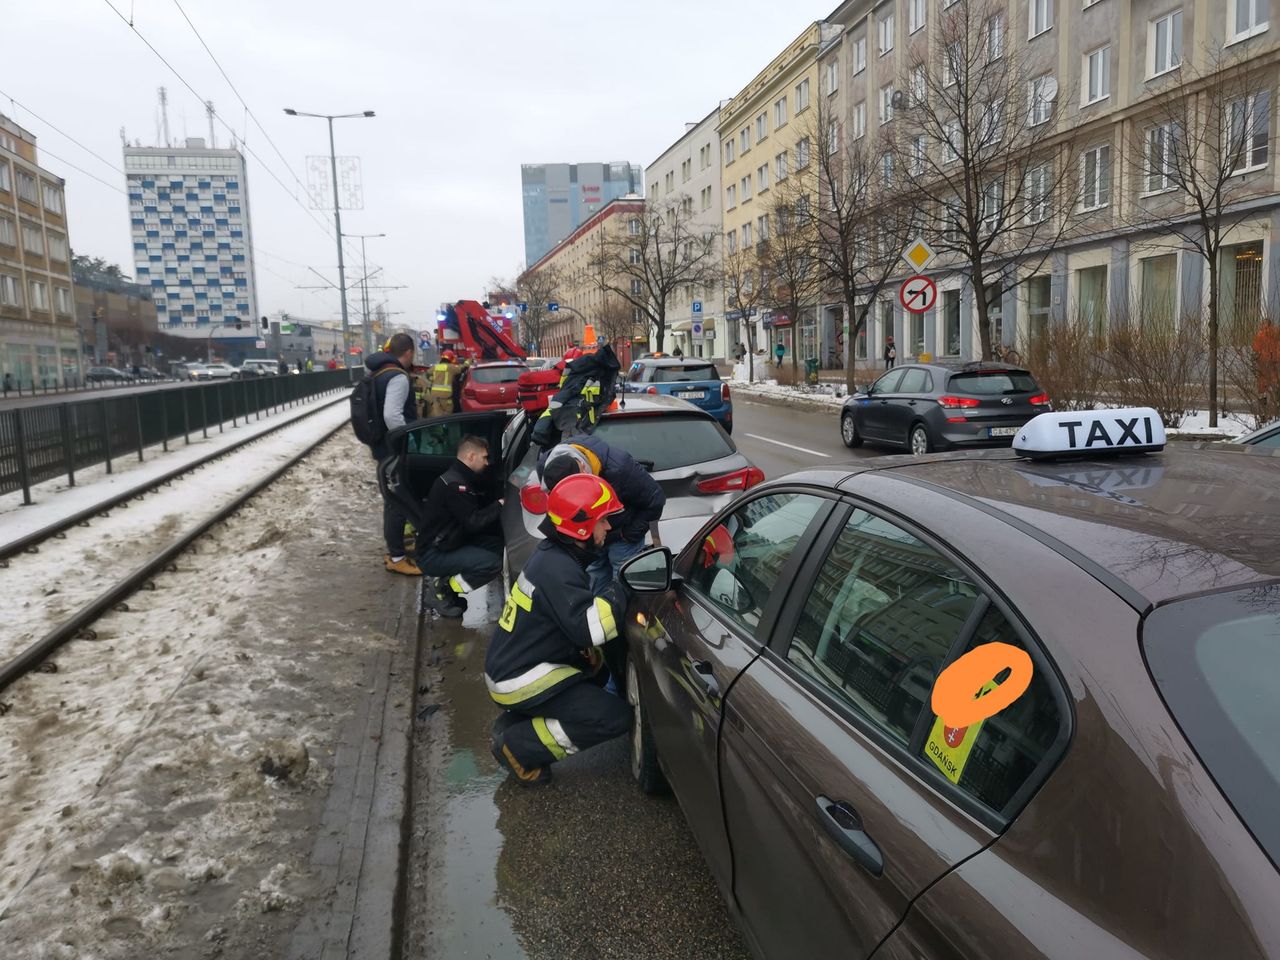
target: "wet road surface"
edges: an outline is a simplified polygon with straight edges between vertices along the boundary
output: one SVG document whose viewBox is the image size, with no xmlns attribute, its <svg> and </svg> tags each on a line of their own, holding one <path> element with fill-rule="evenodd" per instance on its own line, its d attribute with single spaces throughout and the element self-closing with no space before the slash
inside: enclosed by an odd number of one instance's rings
<svg viewBox="0 0 1280 960">
<path fill-rule="evenodd" d="M 525 789 L 509 781 L 488 752 L 489 727 L 497 714 L 483 683 L 483 654 L 500 602 L 495 583 L 473 601 L 462 624 L 434 619 L 426 628 L 418 710 L 440 708 L 417 722 L 417 773 L 405 957 L 427 960 L 462 958 L 569 960 L 592 958 L 747 958 L 747 953 L 673 796 L 645 797 L 631 779 L 624 737 L 557 763 L 551 786 Z"/>
</svg>

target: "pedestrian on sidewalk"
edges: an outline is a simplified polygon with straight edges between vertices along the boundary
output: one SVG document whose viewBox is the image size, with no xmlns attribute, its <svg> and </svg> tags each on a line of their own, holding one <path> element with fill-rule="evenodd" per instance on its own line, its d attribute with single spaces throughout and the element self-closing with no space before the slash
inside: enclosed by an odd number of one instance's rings
<svg viewBox="0 0 1280 960">
<path fill-rule="evenodd" d="M 492 726 L 491 752 L 500 766 L 510 772 L 522 787 L 550 783 L 552 762 L 624 734 L 630 725 L 630 710 L 622 699 L 602 689 L 608 677 L 599 648 L 617 636 L 623 608 L 615 585 L 605 597 L 592 592 L 586 568 L 599 556 L 611 527 L 609 517 L 623 511 L 623 505 L 607 481 L 593 475 L 572 475 L 555 486 L 548 498 L 548 510 L 540 528 L 546 537 L 514 582 L 486 654 L 485 678 L 491 697 L 504 711 Z"/>
<path fill-rule="evenodd" d="M 14 380 L 11 372 L 5 372 L 3 378 L 3 392 L 7 394 L 15 389 Z"/>
<path fill-rule="evenodd" d="M 374 378 L 375 408 L 381 410 L 387 433 L 417 418 L 408 370 L 412 366 L 415 345 L 412 336 L 401 333 L 393 336 L 388 343 L 388 349 L 369 355 L 366 366 Z M 405 554 L 404 530 L 407 518 L 384 497 L 383 502 L 383 530 L 387 553 L 383 562 L 388 571 L 413 576 L 421 576 L 421 571 L 415 562 Z M 371 447 L 375 461 L 380 462 L 393 453 L 385 436 Z"/>
<path fill-rule="evenodd" d="M 313 360 L 309 357 L 306 361 L 306 372 L 309 373 L 313 372 L 314 370 Z"/>
<path fill-rule="evenodd" d="M 893 336 L 891 335 L 886 338 L 883 356 L 885 363 L 885 370 L 890 369 L 895 366 L 897 354 L 896 347 Z"/>
<path fill-rule="evenodd" d="M 335 357 L 331 357 L 326 366 L 328 370 L 334 370 L 338 369 L 338 363 Z"/>
<path fill-rule="evenodd" d="M 435 480 L 429 493 L 422 519 L 422 534 L 418 552 L 418 565 L 422 572 L 436 578 L 424 593 L 426 601 L 444 617 L 460 617 L 467 607 L 464 595 L 490 582 L 501 572 L 503 544 L 500 521 L 504 499 L 490 500 L 483 492 L 482 475 L 489 466 L 488 442 L 480 437 L 466 435 L 458 446 L 455 462 Z"/>
</svg>

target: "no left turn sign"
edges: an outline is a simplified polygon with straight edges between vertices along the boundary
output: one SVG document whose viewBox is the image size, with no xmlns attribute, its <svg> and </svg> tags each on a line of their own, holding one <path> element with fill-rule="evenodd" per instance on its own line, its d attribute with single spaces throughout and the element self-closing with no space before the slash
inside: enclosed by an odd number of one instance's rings
<svg viewBox="0 0 1280 960">
<path fill-rule="evenodd" d="M 913 275 L 903 282 L 899 291 L 899 301 L 906 311 L 917 313 L 924 313 L 933 307 L 937 299 L 937 288 L 933 280 L 923 275 Z"/>
</svg>

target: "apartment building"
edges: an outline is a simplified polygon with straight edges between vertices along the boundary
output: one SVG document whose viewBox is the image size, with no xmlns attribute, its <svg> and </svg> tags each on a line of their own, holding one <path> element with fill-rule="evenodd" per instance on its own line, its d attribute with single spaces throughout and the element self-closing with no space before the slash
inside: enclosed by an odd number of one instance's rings
<svg viewBox="0 0 1280 960">
<path fill-rule="evenodd" d="M 592 323 L 600 334 L 608 328 L 630 332 L 631 336 L 614 337 L 614 345 L 624 363 L 630 362 L 629 346 L 637 336 L 644 343 L 647 323 L 622 297 L 603 289 L 601 273 L 597 263 L 603 245 L 625 235 L 640 236 L 646 200 L 635 194 L 611 200 L 527 269 L 517 285 L 525 286 L 524 278 L 540 271 L 552 271 L 557 279 L 558 311 L 548 325 L 538 345 L 540 352 L 547 356 L 559 356 L 574 343 L 583 343 L 585 323 Z"/>
<path fill-rule="evenodd" d="M 521 169 L 522 202 L 526 265 L 536 262 L 612 200 L 624 196 L 641 193 L 643 183 L 641 169 L 637 164 L 616 161 L 607 162 L 522 164 Z"/>
<path fill-rule="evenodd" d="M 823 42 L 833 40 L 838 29 L 822 20 L 811 24 L 745 86 L 721 107 L 719 125 L 723 203 L 723 249 L 727 253 L 768 240 L 773 228 L 773 191 L 781 188 L 786 179 L 811 164 L 817 133 L 815 121 L 819 84 L 818 53 Z M 763 311 L 757 319 L 755 343 L 784 342 L 789 353 L 800 343 L 802 356 L 817 355 L 816 305 L 802 310 L 800 317 L 787 317 L 776 311 Z M 795 201 L 815 204 L 815 196 Z"/>
<path fill-rule="evenodd" d="M 718 106 L 699 122 L 687 123 L 684 134 L 645 168 L 646 200 L 659 209 L 680 210 L 691 234 L 718 239 L 723 234 L 723 211 L 719 123 L 720 110 Z M 736 326 L 726 328 L 723 291 L 718 283 L 709 287 L 677 290 L 668 305 L 670 339 L 667 344 L 668 351 L 678 348 L 688 357 L 723 357 L 731 355 L 738 336 Z M 701 335 L 694 331 L 695 323 L 700 325 Z M 700 310 L 694 313 L 695 302 Z"/>
<path fill-rule="evenodd" d="M 64 200 L 64 179 L 38 165 L 36 136 L 0 114 L 0 374 L 17 387 L 67 385 L 82 382 L 81 355 L 72 291 L 71 256 Z"/>
<path fill-rule="evenodd" d="M 167 334 L 205 339 L 210 324 L 233 325 L 237 320 L 255 331 L 258 312 L 245 158 L 238 150 L 209 147 L 202 138 L 187 138 L 184 146 L 123 147 L 135 266 L 138 282 L 151 285 L 159 326 Z M 252 344 L 256 335 L 252 331 L 240 339 Z"/>
<path fill-rule="evenodd" d="M 1168 175 L 1174 148 L 1167 105 L 1193 96 L 1200 124 L 1217 122 L 1245 136 L 1227 188 L 1233 212 L 1220 263 L 1224 309 L 1242 315 L 1280 301 L 1280 256 L 1273 241 L 1280 229 L 1280 196 L 1274 152 L 1280 49 L 1263 0 L 974 0 L 970 24 L 988 57 L 1015 59 L 1030 78 L 1028 116 L 1004 117 L 1005 124 L 1053 122 L 1059 135 L 1050 161 L 1072 180 L 1071 190 L 1035 206 L 1059 228 L 1051 249 L 1009 266 L 1002 283 L 989 290 L 993 334 L 1000 343 L 1021 348 L 1051 321 L 1079 318 L 1102 330 L 1134 309 L 1147 318 L 1198 315 L 1208 300 L 1208 274 L 1204 257 L 1164 219 L 1192 212 Z M 914 96 L 918 71 L 943 59 L 939 36 L 959 8 L 954 0 L 847 0 L 826 19 L 836 30 L 818 53 L 817 68 L 825 83 L 837 85 L 831 102 L 844 138 L 911 136 L 910 103 L 894 111 L 895 90 Z M 936 307 L 923 315 L 904 313 L 896 298 L 898 280 L 878 299 L 868 331 L 853 345 L 856 357 L 878 358 L 888 335 L 894 335 L 900 358 L 918 356 L 973 358 L 980 355 L 973 290 L 957 262 L 941 258 L 928 268 L 941 290 Z M 837 343 L 837 305 L 819 306 L 828 347 Z M 937 210 L 925 210 L 922 231 L 926 241 L 945 228 Z M 1215 102 L 1232 95 L 1221 79 L 1242 77 L 1238 100 Z M 1197 129 L 1189 139 L 1208 153 L 1212 139 Z M 944 151 L 944 144 L 920 141 L 920 150 Z"/>
</svg>

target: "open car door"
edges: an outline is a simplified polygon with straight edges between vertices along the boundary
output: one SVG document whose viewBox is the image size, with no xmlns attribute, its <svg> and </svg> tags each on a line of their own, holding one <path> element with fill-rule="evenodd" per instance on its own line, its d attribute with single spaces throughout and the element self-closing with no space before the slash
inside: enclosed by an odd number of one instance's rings
<svg viewBox="0 0 1280 960">
<path fill-rule="evenodd" d="M 501 411 L 457 414 L 416 421 L 394 430 L 387 437 L 393 453 L 378 464 L 378 483 L 383 497 L 398 508 L 418 529 L 424 529 L 423 517 L 425 502 L 435 479 L 446 471 L 455 460 L 458 448 L 465 437 L 475 435 L 488 441 L 490 453 L 490 467 L 482 477 L 485 495 L 493 499 L 503 496 L 502 437 L 509 416 Z"/>
</svg>

